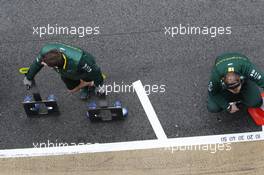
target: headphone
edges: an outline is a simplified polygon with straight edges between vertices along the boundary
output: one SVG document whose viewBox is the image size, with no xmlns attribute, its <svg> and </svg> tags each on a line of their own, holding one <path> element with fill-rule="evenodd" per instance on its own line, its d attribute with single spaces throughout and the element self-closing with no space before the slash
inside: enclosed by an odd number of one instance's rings
<svg viewBox="0 0 264 175">
<path fill-rule="evenodd" d="M 231 84 L 227 84 L 224 82 L 225 76 L 221 79 L 221 83 L 222 89 L 226 90 L 229 89 L 234 89 L 239 86 L 243 84 L 246 78 L 246 77 L 243 76 L 236 72 L 234 72 L 235 74 L 239 76 L 239 81 L 235 83 Z"/>
</svg>

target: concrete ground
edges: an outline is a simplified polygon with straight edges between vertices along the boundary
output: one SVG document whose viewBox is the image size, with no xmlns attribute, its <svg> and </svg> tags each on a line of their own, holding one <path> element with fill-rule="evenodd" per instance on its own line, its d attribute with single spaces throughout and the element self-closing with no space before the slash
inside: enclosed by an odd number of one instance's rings
<svg viewBox="0 0 264 175">
<path fill-rule="evenodd" d="M 166 91 L 162 93 L 151 93 L 149 97 L 165 132 L 169 138 L 260 131 L 262 127 L 257 127 L 245 111 L 239 113 L 233 116 L 223 114 L 210 114 L 206 108 L 207 86 L 211 68 L 217 55 L 227 52 L 239 52 L 248 56 L 259 67 L 264 68 L 263 29 L 264 1 L 178 1 L 166 0 L 158 1 L 142 0 L 134 1 L 126 0 L 118 2 L 113 0 L 103 1 L 88 0 L 84 1 L 57 0 L 49 1 L 26 0 L 2 1 L 0 8 L 0 77 L 1 81 L 0 88 L 0 149 L 32 147 L 32 142 L 51 142 L 84 143 L 102 143 L 137 140 L 156 139 L 155 135 L 140 103 L 135 93 L 113 93 L 109 95 L 109 101 L 120 99 L 129 110 L 129 117 L 124 121 L 105 123 L 92 123 L 85 118 L 86 103 L 79 100 L 77 95 L 68 95 L 67 91 L 59 76 L 51 70 L 45 68 L 37 75 L 36 80 L 44 97 L 51 93 L 57 96 L 61 114 L 58 118 L 46 118 L 30 119 L 26 117 L 21 104 L 26 91 L 22 83 L 23 76 L 19 74 L 18 69 L 27 66 L 32 62 L 43 45 L 49 42 L 61 42 L 83 48 L 95 56 L 97 62 L 108 76 L 107 84 L 115 82 L 130 84 L 137 80 L 141 80 L 143 84 L 158 85 L 166 85 Z M 80 38 L 76 36 L 47 36 L 40 37 L 33 34 L 33 27 L 47 26 L 48 24 L 62 26 L 100 26 L 100 34 Z M 164 26 L 178 26 L 179 24 L 197 26 L 232 26 L 232 34 L 218 36 L 214 38 L 204 35 L 185 35 L 172 38 L 164 34 Z"/>
</svg>

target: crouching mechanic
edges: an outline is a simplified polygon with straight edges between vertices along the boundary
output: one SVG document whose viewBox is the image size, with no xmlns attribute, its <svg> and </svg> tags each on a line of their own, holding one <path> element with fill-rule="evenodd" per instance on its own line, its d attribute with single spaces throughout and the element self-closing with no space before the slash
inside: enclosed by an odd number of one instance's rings
<svg viewBox="0 0 264 175">
<path fill-rule="evenodd" d="M 96 64 L 94 57 L 90 54 L 78 48 L 63 44 L 59 43 L 49 43 L 44 46 L 41 50 L 37 57 L 34 61 L 24 79 L 24 85 L 30 86 L 32 85 L 32 81 L 37 73 L 40 71 L 43 66 L 48 66 L 52 68 L 60 74 L 61 78 L 71 93 L 81 91 L 80 98 L 84 100 L 88 98 L 88 87 L 95 87 L 95 91 L 98 93 L 103 94 L 105 93 L 103 83 L 103 77 L 100 68 Z"/>
<path fill-rule="evenodd" d="M 263 103 L 259 88 L 258 87 L 264 88 L 264 74 L 254 65 L 250 61 L 247 57 L 241 54 L 237 53 L 227 53 L 217 57 L 214 65 L 208 87 L 208 102 L 207 107 L 209 112 L 216 113 L 221 111 L 226 110 L 232 114 L 240 110 L 236 104 L 231 102 L 240 101 L 244 105 L 248 107 L 261 107 L 262 103 Z"/>
</svg>

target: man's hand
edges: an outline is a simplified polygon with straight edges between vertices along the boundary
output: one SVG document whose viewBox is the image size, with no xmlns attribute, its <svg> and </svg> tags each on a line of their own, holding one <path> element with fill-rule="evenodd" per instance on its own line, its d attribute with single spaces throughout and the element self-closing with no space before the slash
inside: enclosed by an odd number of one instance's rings
<svg viewBox="0 0 264 175">
<path fill-rule="evenodd" d="M 232 114 L 239 111 L 239 109 L 236 104 L 237 103 L 231 103 L 230 105 L 230 109 L 231 108 L 229 112 Z"/>
<path fill-rule="evenodd" d="M 91 87 L 94 86 L 94 81 L 86 82 L 82 80 L 81 79 L 81 83 L 83 83 L 83 85 Z"/>
<path fill-rule="evenodd" d="M 24 85 L 29 88 L 32 86 L 32 81 L 28 80 L 26 76 L 23 81 Z"/>
<path fill-rule="evenodd" d="M 88 82 L 81 80 L 80 79 L 80 84 L 78 86 L 71 90 L 69 90 L 70 93 L 74 93 L 80 91 L 80 89 L 81 89 L 87 86 L 94 86 L 94 81 Z"/>
</svg>

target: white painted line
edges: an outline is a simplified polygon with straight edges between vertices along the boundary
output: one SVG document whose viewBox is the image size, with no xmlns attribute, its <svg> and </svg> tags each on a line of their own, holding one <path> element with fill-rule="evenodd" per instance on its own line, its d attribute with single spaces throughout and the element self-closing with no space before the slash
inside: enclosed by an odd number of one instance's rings
<svg viewBox="0 0 264 175">
<path fill-rule="evenodd" d="M 167 138 L 167 137 L 162 127 L 154 109 L 148 97 L 142 84 L 140 80 L 139 80 L 135 82 L 134 81 L 133 86 L 143 107 L 148 118 L 155 133 L 159 141 L 160 140 L 166 140 Z"/>
<path fill-rule="evenodd" d="M 150 149 L 161 148 L 165 150 L 173 149 L 182 146 L 205 145 L 223 143 L 233 143 L 240 142 L 257 141 L 264 140 L 264 132 L 248 132 L 250 133 L 227 134 L 223 135 L 201 136 L 196 137 L 176 138 L 170 138 L 166 140 L 151 140 L 139 141 L 121 142 L 111 143 L 97 144 L 74 146 L 57 147 L 41 148 L 34 148 L 16 149 L 12 149 L 0 150 L 0 158 L 23 157 L 45 156 L 58 155 L 64 155 L 86 153 L 106 152 L 115 151 L 137 150 L 144 149 Z"/>
</svg>

